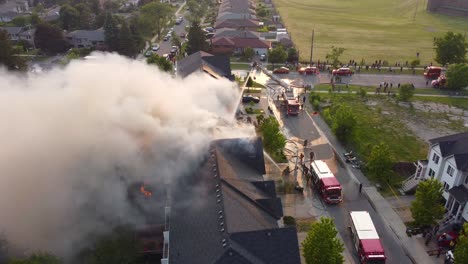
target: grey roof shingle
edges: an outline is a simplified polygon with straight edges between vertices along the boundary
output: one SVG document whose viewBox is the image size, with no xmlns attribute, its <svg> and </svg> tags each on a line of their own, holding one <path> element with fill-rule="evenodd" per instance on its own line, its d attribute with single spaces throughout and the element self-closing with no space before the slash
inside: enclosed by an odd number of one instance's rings
<svg viewBox="0 0 468 264">
<path fill-rule="evenodd" d="M 257 32 L 246 30 L 240 30 L 229 28 L 221 28 L 217 30 L 216 31 L 213 37 L 213 38 L 224 37 L 228 37 L 247 38 L 254 38 L 258 39 L 260 34 Z"/>
<path fill-rule="evenodd" d="M 451 188 L 448 192 L 459 202 L 462 203 L 468 202 L 468 189 L 463 185 L 459 185 L 459 186 Z"/>
<path fill-rule="evenodd" d="M 230 62 L 228 57 L 223 55 L 213 55 L 203 51 L 199 51 L 183 59 L 178 62 L 177 71 L 178 75 L 183 78 L 197 71 L 215 72 L 217 74 L 222 77 L 225 77 L 232 80 L 232 76 L 231 71 Z"/>
<path fill-rule="evenodd" d="M 12 35 L 16 35 L 22 32 L 23 30 L 23 28 L 21 27 L 0 27 L 0 30 L 4 30 L 8 32 L 8 34 Z"/>
<path fill-rule="evenodd" d="M 99 29 L 97 30 L 79 30 L 73 31 L 67 34 L 68 37 L 71 37 L 79 39 L 87 39 L 91 41 L 104 41 L 105 39 L 104 29 Z"/>
<path fill-rule="evenodd" d="M 444 157 L 448 157 L 453 155 L 456 161 L 457 169 L 463 171 L 468 172 L 468 132 L 463 132 L 465 133 L 460 133 L 442 137 L 436 138 L 428 141 L 433 145 L 438 144 L 441 151 L 441 155 Z"/>
<path fill-rule="evenodd" d="M 264 164 L 262 142 L 260 138 L 252 139 L 225 139 L 213 141 L 210 147 L 210 153 L 192 175 L 183 179 L 178 188 L 173 191 L 173 203 L 171 207 L 170 228 L 170 254 L 169 258 L 171 263 L 206 263 L 221 264 L 240 263 L 279 264 L 300 263 L 297 238 L 295 228 L 290 229 L 278 228 L 277 220 L 281 218 L 282 212 L 281 200 L 276 197 L 273 181 L 262 182 L 265 171 Z M 291 229 L 294 235 L 290 236 Z M 253 241 L 248 240 L 257 240 L 259 244 Z"/>
</svg>

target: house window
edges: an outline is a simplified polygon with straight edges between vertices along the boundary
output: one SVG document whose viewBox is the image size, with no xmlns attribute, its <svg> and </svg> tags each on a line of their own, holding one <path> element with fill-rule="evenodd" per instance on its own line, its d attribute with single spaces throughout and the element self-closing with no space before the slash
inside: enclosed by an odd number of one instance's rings
<svg viewBox="0 0 468 264">
<path fill-rule="evenodd" d="M 438 164 L 440 157 L 436 154 L 434 152 L 433 156 L 432 160 L 433 160 L 435 164 Z"/>
<path fill-rule="evenodd" d="M 451 176 L 453 176 L 454 169 L 449 165 L 447 168 L 447 172 L 446 170 L 447 174 L 449 174 Z"/>
<path fill-rule="evenodd" d="M 434 177 L 435 173 L 435 171 L 431 169 L 429 170 L 429 174 L 427 174 L 431 177 Z"/>
<path fill-rule="evenodd" d="M 449 191 L 450 185 L 445 182 L 444 183 L 444 189 L 447 193 L 448 189 Z"/>
</svg>

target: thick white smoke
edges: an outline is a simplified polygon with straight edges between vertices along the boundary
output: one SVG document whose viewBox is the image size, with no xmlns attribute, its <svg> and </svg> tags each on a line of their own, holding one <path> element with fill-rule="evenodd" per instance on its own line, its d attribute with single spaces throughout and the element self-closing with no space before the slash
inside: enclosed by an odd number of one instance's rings
<svg viewBox="0 0 468 264">
<path fill-rule="evenodd" d="M 74 61 L 64 68 L 36 75 L 20 76 L 0 69 L 0 227 L 11 244 L 32 250 L 48 250 L 62 256 L 68 255 L 77 249 L 71 246 L 81 243 L 89 234 L 104 232 L 117 223 L 136 221 L 134 209 L 127 201 L 126 190 L 128 183 L 143 180 L 156 180 L 167 181 L 179 177 L 193 166 L 212 139 L 219 137 L 251 136 L 253 132 L 250 128 L 238 128 L 233 121 L 233 112 L 239 98 L 239 92 L 228 80 L 216 80 L 203 74 L 194 75 L 182 80 L 158 71 L 155 66 L 109 54 L 94 54 L 98 58 L 90 61 Z M 125 168 L 124 174 L 118 168 Z"/>
</svg>

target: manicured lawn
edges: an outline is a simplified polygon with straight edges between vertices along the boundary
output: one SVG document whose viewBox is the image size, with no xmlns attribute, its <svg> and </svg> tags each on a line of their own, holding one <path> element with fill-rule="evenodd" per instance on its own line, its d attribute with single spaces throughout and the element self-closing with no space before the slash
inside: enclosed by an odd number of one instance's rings
<svg viewBox="0 0 468 264">
<path fill-rule="evenodd" d="M 250 68 L 250 64 L 246 63 L 231 63 L 231 69 L 234 70 L 249 70 Z"/>
<path fill-rule="evenodd" d="M 434 62 L 433 38 L 441 36 L 449 31 L 464 33 L 468 27 L 468 18 L 455 17 L 425 12 L 427 0 L 396 0 L 392 1 L 374 0 L 273 0 L 293 40 L 299 49 L 302 60 L 309 60 L 312 31 L 315 27 L 314 60 L 324 60 L 332 45 L 347 48 L 341 59 L 346 62 L 353 58 L 359 63 L 362 58 L 369 64 L 376 60 L 386 60 L 393 64 L 397 61 L 401 62 L 410 61 L 416 58 L 416 52 L 420 53 L 421 63 L 426 64 Z M 414 17 L 417 4 L 418 4 L 415 21 Z"/>
</svg>

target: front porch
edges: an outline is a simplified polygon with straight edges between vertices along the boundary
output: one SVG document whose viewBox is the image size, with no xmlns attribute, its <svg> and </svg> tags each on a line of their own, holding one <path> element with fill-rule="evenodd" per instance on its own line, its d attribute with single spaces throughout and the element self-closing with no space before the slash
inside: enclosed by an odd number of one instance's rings
<svg viewBox="0 0 468 264">
<path fill-rule="evenodd" d="M 416 188 L 420 181 L 425 180 L 424 176 L 426 172 L 428 161 L 426 160 L 420 160 L 415 163 L 414 164 L 416 168 L 416 172 L 406 180 L 402 183 L 402 187 L 400 191 L 403 195 L 407 193 L 413 192 Z"/>
<path fill-rule="evenodd" d="M 463 214 L 466 205 L 468 201 L 468 189 L 463 185 L 459 185 L 448 190 L 449 197 L 446 202 L 445 207 L 447 210 L 446 216 L 444 218 L 441 224 L 445 226 L 455 223 L 459 223 L 468 222 L 468 219 L 463 218 Z"/>
</svg>

